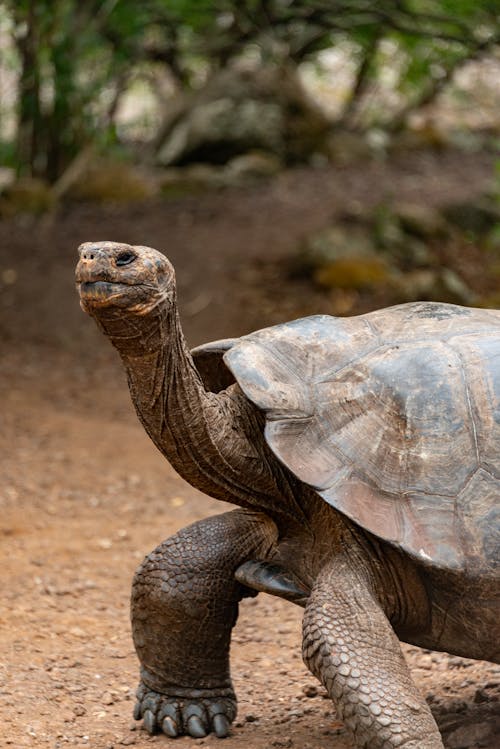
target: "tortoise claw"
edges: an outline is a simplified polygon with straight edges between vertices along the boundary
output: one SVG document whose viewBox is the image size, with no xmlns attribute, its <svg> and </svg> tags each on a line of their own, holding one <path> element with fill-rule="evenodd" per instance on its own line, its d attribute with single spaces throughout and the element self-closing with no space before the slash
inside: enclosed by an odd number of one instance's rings
<svg viewBox="0 0 500 749">
<path fill-rule="evenodd" d="M 178 735 L 178 731 L 176 722 L 169 716 L 164 718 L 162 725 L 162 730 L 164 734 L 171 738 L 176 738 Z"/>
<path fill-rule="evenodd" d="M 229 728 L 230 724 L 225 715 L 218 714 L 213 717 L 212 725 L 215 735 L 219 738 L 224 738 L 228 736 L 229 732 Z"/>
<path fill-rule="evenodd" d="M 149 734 L 152 735 L 155 733 L 156 727 L 156 721 L 154 713 L 150 710 L 146 710 L 143 716 L 143 723 L 144 727 Z"/>
<path fill-rule="evenodd" d="M 135 720 L 140 720 L 142 716 L 141 702 L 137 701 L 134 707 L 133 714 L 134 721 Z"/>
<path fill-rule="evenodd" d="M 194 738 L 202 738 L 207 735 L 206 731 L 200 718 L 196 715 L 192 715 L 188 720 L 187 725 L 187 730 L 190 735 Z"/>
</svg>

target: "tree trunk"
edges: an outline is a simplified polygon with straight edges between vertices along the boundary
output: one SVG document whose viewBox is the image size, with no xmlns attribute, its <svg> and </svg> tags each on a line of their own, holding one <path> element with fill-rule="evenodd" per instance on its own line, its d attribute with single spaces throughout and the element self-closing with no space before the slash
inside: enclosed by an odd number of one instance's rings
<svg viewBox="0 0 500 749">
<path fill-rule="evenodd" d="M 45 165 L 44 157 L 42 118 L 40 98 L 40 71 L 38 55 L 38 32 L 36 16 L 36 0 L 30 0 L 25 12 L 20 11 L 16 12 L 16 20 L 18 24 L 26 23 L 26 33 L 17 40 L 18 51 L 21 59 L 21 69 L 19 87 L 19 109 L 16 151 L 17 151 L 18 172 L 27 172 L 32 176 L 43 174 Z"/>
<path fill-rule="evenodd" d="M 74 157 L 77 150 L 73 128 L 74 113 L 72 103 L 75 93 L 72 59 L 69 37 L 65 36 L 59 44 L 54 44 L 51 48 L 51 59 L 53 70 L 54 100 L 49 119 L 47 150 L 46 177 L 51 182 L 55 182 Z"/>
</svg>

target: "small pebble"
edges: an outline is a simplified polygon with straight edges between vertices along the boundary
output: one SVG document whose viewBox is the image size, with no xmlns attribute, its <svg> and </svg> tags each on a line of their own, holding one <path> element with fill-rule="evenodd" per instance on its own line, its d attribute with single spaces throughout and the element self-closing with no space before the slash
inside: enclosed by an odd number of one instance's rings
<svg viewBox="0 0 500 749">
<path fill-rule="evenodd" d="M 318 687 L 315 685 L 305 685 L 302 689 L 303 694 L 307 697 L 312 698 L 316 697 L 318 694 Z"/>
</svg>

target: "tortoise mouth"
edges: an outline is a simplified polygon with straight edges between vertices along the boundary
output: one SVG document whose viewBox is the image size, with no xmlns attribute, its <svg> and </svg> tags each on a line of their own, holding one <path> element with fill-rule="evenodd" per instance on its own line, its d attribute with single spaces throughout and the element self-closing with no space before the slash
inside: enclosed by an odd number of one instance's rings
<svg viewBox="0 0 500 749">
<path fill-rule="evenodd" d="M 108 304 L 126 295 L 130 295 L 132 289 L 135 285 L 108 281 L 98 280 L 96 281 L 84 281 L 79 284 L 79 292 L 81 300 L 87 304 L 98 305 Z"/>
</svg>

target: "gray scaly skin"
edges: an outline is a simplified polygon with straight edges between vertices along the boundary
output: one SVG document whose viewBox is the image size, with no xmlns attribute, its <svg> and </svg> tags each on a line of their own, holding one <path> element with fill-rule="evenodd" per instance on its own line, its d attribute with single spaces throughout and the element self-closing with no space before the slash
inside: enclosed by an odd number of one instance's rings
<svg viewBox="0 0 500 749">
<path fill-rule="evenodd" d="M 461 580 L 450 577 L 441 585 L 405 555 L 356 526 L 299 481 L 277 461 L 263 438 L 263 416 L 235 384 L 219 394 L 206 392 L 184 340 L 177 315 L 174 271 L 166 258 L 155 250 L 108 242 L 82 244 L 76 276 L 83 309 L 91 315 L 119 352 L 126 370 L 132 399 L 139 417 L 152 440 L 182 477 L 206 494 L 238 505 L 241 509 L 195 523 L 164 542 L 146 558 L 135 576 L 132 593 L 133 640 L 141 663 L 141 681 L 135 713 L 150 733 L 162 731 L 171 738 L 185 733 L 198 738 L 212 731 L 219 737 L 226 736 L 237 709 L 229 672 L 230 637 L 241 598 L 252 593 L 246 584 L 245 563 L 259 560 L 283 570 L 285 581 L 296 581 L 296 602 L 305 605 L 303 655 L 306 664 L 328 690 L 357 747 L 443 749 L 442 740 L 428 706 L 414 685 L 402 655 L 398 638 L 426 647 L 437 647 L 473 657 L 496 657 L 487 650 L 487 634 L 478 622 L 457 641 L 457 621 L 465 620 L 467 610 L 456 609 L 450 628 L 435 612 L 443 612 L 440 597 L 459 595 Z M 261 589 L 283 595 L 270 580 L 266 588 L 265 565 Z"/>
</svg>

